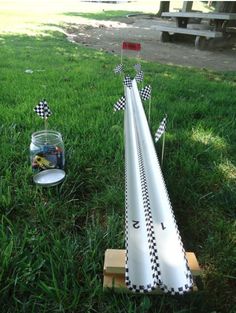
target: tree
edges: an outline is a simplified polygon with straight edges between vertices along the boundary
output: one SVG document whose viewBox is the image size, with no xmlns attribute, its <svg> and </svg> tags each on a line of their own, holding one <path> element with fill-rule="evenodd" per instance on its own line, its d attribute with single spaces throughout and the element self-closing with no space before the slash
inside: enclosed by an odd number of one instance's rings
<svg viewBox="0 0 236 313">
<path fill-rule="evenodd" d="M 217 1 L 216 4 L 216 10 L 217 12 L 230 13 L 235 13 L 236 11 L 236 5 L 235 1 Z"/>
<path fill-rule="evenodd" d="M 157 11 L 157 16 L 160 17 L 162 16 L 160 15 L 164 12 L 169 12 L 170 5 L 170 1 L 160 1 L 160 7 L 158 13 Z"/>
</svg>

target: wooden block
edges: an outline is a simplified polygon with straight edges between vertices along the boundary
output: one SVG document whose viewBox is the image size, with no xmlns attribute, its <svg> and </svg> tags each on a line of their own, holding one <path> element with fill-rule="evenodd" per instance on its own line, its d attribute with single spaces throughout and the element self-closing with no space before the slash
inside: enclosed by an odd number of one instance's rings
<svg viewBox="0 0 236 313">
<path fill-rule="evenodd" d="M 110 275 L 105 274 L 104 276 L 103 283 L 103 287 L 104 289 L 108 288 L 113 289 L 117 292 L 131 292 L 126 286 L 125 282 L 125 278 L 124 275 L 114 275 L 110 274 Z M 155 290 L 155 291 L 148 293 L 151 294 L 158 294 L 162 293 L 162 290 L 158 289 Z"/>
<path fill-rule="evenodd" d="M 190 269 L 193 276 L 199 276 L 201 273 L 201 269 L 197 260 L 195 253 L 191 252 L 186 252 L 186 255 Z"/>
<path fill-rule="evenodd" d="M 103 289 L 110 288 L 117 290 L 115 291 L 124 292 L 129 292 L 125 284 L 125 250 L 117 249 L 108 249 L 105 251 L 104 268 Z M 190 269 L 194 277 L 199 276 L 201 272 L 201 269 L 194 253 L 192 252 L 186 252 L 186 257 L 187 257 Z M 159 294 L 163 292 L 157 288 L 156 290 L 149 294 Z M 193 291 L 197 291 L 198 289 L 194 283 Z"/>
<path fill-rule="evenodd" d="M 117 249 L 107 249 L 105 252 L 104 268 L 104 272 L 108 274 L 124 274 L 125 272 L 125 250 Z"/>
<path fill-rule="evenodd" d="M 122 288 L 127 289 L 125 282 L 124 275 L 109 275 L 105 274 L 104 276 L 103 285 L 104 288 Z"/>
</svg>

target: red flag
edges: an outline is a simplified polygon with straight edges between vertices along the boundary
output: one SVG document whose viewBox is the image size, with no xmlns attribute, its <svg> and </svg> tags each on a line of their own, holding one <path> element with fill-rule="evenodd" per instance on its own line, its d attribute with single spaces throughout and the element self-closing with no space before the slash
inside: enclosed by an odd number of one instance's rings
<svg viewBox="0 0 236 313">
<path fill-rule="evenodd" d="M 139 51 L 141 50 L 141 44 L 139 43 L 123 42 L 122 45 L 122 49 L 130 50 Z"/>
</svg>

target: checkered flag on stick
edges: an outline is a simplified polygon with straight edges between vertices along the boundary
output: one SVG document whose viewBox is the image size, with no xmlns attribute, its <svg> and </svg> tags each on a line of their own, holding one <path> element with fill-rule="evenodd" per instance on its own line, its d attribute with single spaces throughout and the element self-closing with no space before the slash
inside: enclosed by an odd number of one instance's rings
<svg viewBox="0 0 236 313">
<path fill-rule="evenodd" d="M 144 101 L 150 98 L 151 96 L 151 87 L 152 86 L 148 85 L 146 86 L 140 90 L 140 95 L 141 97 Z"/>
<path fill-rule="evenodd" d="M 121 64 L 117 65 L 114 69 L 114 73 L 117 74 L 121 74 L 119 73 L 123 72 L 123 64 Z"/>
<path fill-rule="evenodd" d="M 136 75 L 135 78 L 137 82 L 139 82 L 143 81 L 144 77 L 144 75 L 143 71 L 139 71 Z"/>
<path fill-rule="evenodd" d="M 130 77 L 128 76 L 127 75 L 124 79 L 124 85 L 125 85 L 129 88 L 133 87 L 132 86 L 132 81 Z"/>
<path fill-rule="evenodd" d="M 167 116 L 165 117 L 164 118 L 161 123 L 155 134 L 155 142 L 157 142 L 161 137 L 164 132 L 165 132 L 166 128 L 167 120 Z"/>
<path fill-rule="evenodd" d="M 126 106 L 126 99 L 123 95 L 114 105 L 114 111 L 125 110 Z"/>
<path fill-rule="evenodd" d="M 134 67 L 136 71 L 136 72 L 140 72 L 141 70 L 141 65 L 139 64 L 135 64 Z"/>
<path fill-rule="evenodd" d="M 35 106 L 34 110 L 38 116 L 39 115 L 41 118 L 46 119 L 52 114 L 52 113 L 45 99 L 41 101 L 40 101 L 36 107 Z"/>
</svg>

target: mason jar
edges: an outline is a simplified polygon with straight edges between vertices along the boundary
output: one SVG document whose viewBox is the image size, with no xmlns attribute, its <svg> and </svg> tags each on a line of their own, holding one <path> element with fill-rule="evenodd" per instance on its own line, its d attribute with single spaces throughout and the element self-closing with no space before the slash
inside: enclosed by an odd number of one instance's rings
<svg viewBox="0 0 236 313">
<path fill-rule="evenodd" d="M 30 160 L 33 172 L 35 173 L 51 169 L 59 169 L 63 170 L 65 165 L 65 160 L 64 145 L 63 141 L 62 136 L 59 132 L 52 130 L 44 130 L 38 131 L 33 133 L 31 137 L 30 152 Z"/>
</svg>

